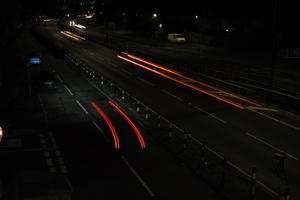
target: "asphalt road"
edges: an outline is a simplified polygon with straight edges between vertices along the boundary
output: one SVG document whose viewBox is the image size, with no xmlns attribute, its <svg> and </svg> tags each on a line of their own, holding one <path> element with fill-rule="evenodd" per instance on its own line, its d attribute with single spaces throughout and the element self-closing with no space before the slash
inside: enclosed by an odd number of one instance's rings
<svg viewBox="0 0 300 200">
<path fill-rule="evenodd" d="M 30 72 L 45 70 L 53 73 L 57 79 L 59 87 L 55 90 L 32 90 L 32 94 L 39 96 L 39 104 L 44 113 L 41 117 L 48 128 L 41 136 L 34 137 L 38 144 L 40 139 L 45 146 L 48 141 L 53 144 L 48 146 L 44 150 L 38 151 L 42 158 L 29 160 L 29 164 L 37 167 L 41 165 L 36 160 L 43 160 L 43 154 L 51 154 L 46 159 L 45 166 L 53 174 L 62 173 L 69 183 L 72 190 L 72 199 L 115 199 L 119 198 L 136 199 L 222 199 L 217 193 L 202 180 L 192 174 L 190 170 L 184 167 L 152 137 L 146 134 L 146 130 L 132 119 L 139 130 L 146 144 L 146 148 L 141 148 L 139 141 L 131 127 L 123 117 L 108 103 L 109 99 L 77 72 L 70 68 L 65 61 L 56 59 L 49 54 L 48 50 L 38 44 L 32 50 L 41 52 L 43 65 L 36 68 L 32 68 Z M 107 116 L 114 126 L 120 141 L 121 149 L 115 149 L 113 137 L 103 118 L 91 103 L 94 102 Z M 115 102 L 120 109 L 125 110 L 122 106 Z"/>
<path fill-rule="evenodd" d="M 299 133 L 300 121 L 299 116 L 268 106 L 266 102 L 256 102 L 263 105 L 261 107 L 250 105 L 246 102 L 235 99 L 233 101 L 247 108 L 241 109 L 215 98 L 162 76 L 141 68 L 133 64 L 117 58 L 120 53 L 106 48 L 88 41 L 77 41 L 59 33 L 57 27 L 44 27 L 40 30 L 49 37 L 52 41 L 69 49 L 73 54 L 98 70 L 108 78 L 113 81 L 147 105 L 163 114 L 167 118 L 182 127 L 199 140 L 207 142 L 209 146 L 226 157 L 236 164 L 239 168 L 249 173 L 253 166 L 257 167 L 257 178 L 275 191 L 284 191 L 286 187 L 291 187 L 293 196 L 299 197 L 300 193 L 295 189 L 300 187 L 299 180 L 300 175 L 299 168 L 299 160 L 300 156 L 299 145 Z M 285 166 L 288 178 L 287 183 L 275 175 L 273 171 L 277 163 L 273 156 L 276 152 L 284 151 L 288 154 Z M 81 90 L 76 80 L 76 86 L 71 86 L 71 90 Z M 85 96 L 93 97 L 100 94 L 89 93 Z M 223 93 L 217 95 L 230 98 Z M 85 107 L 89 101 L 85 101 Z M 209 91 L 214 93 L 217 91 Z"/>
<path fill-rule="evenodd" d="M 134 52 L 140 52 L 146 55 L 151 56 L 160 60 L 181 66 L 190 66 L 194 69 L 199 68 L 205 68 L 211 70 L 219 71 L 238 76 L 247 79 L 255 81 L 269 87 L 270 81 L 270 66 L 272 61 L 264 55 L 263 56 L 258 54 L 252 57 L 247 54 L 240 52 L 233 52 L 223 51 L 217 48 L 204 47 L 200 45 L 196 45 L 189 43 L 184 45 L 170 44 L 166 41 L 159 41 L 134 33 L 129 34 L 125 31 L 120 30 L 116 31 L 107 31 L 102 28 L 88 24 L 89 19 L 81 19 L 78 23 L 86 25 L 87 29 L 72 28 L 74 31 L 80 34 L 85 35 L 106 43 L 112 46 L 120 46 L 125 49 L 128 49 Z M 273 67 L 274 71 L 274 87 L 280 89 L 285 89 L 293 93 L 297 93 L 299 86 L 297 74 L 298 74 L 297 64 L 292 61 L 281 60 L 277 60 Z M 154 52 L 152 47 L 157 47 Z M 108 38 L 106 35 L 108 32 Z"/>
</svg>

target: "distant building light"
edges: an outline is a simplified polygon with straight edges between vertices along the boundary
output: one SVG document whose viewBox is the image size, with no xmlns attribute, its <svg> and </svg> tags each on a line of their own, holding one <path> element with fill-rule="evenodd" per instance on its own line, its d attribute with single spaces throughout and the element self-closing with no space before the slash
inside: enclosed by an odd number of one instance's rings
<svg viewBox="0 0 300 200">
<path fill-rule="evenodd" d="M 197 19 L 200 17 L 197 15 L 194 17 Z"/>
<path fill-rule="evenodd" d="M 157 17 L 157 14 L 155 13 L 151 16 L 155 18 Z"/>
<path fill-rule="evenodd" d="M 125 12 L 122 12 L 122 15 L 125 16 Z"/>
<path fill-rule="evenodd" d="M 162 28 L 164 26 L 161 24 L 159 24 L 159 28 Z"/>
<path fill-rule="evenodd" d="M 228 32 L 231 30 L 227 29 L 224 31 Z"/>
</svg>

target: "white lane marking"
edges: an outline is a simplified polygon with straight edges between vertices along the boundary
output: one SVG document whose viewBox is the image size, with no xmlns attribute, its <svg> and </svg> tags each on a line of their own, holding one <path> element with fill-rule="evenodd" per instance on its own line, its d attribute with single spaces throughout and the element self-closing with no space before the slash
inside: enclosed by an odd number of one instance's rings
<svg viewBox="0 0 300 200">
<path fill-rule="evenodd" d="M 180 101 L 183 101 L 183 99 L 171 93 L 166 90 L 162 89 L 164 90 L 161 91 L 172 97 Z"/>
<path fill-rule="evenodd" d="M 274 112 L 278 112 L 278 110 L 273 108 L 263 107 L 248 106 L 245 108 L 249 109 L 258 110 L 269 111 Z"/>
<path fill-rule="evenodd" d="M 206 111 L 197 106 L 194 106 L 194 108 L 204 113 L 217 120 L 222 123 L 227 124 L 227 121 L 224 120 Z"/>
<path fill-rule="evenodd" d="M 78 100 L 75 100 L 76 102 L 81 108 L 84 112 L 86 114 L 88 114 L 88 112 L 82 105 Z"/>
<path fill-rule="evenodd" d="M 60 76 L 60 75 L 57 74 L 58 81 L 59 80 L 62 84 L 64 82 Z"/>
<path fill-rule="evenodd" d="M 106 135 L 105 135 L 103 130 L 99 127 L 97 123 L 93 121 L 93 123 L 97 129 L 103 136 L 108 143 L 110 143 L 111 142 L 109 138 L 108 139 Z"/>
<path fill-rule="evenodd" d="M 288 123 L 273 117 L 268 115 L 255 110 L 250 108 L 248 108 L 249 110 L 263 116 L 272 120 L 285 126 L 289 127 L 298 131 L 300 131 L 300 127 L 297 127 Z"/>
<path fill-rule="evenodd" d="M 74 95 L 68 87 L 69 86 L 65 85 L 64 86 L 66 89 L 70 94 L 71 95 L 73 96 Z"/>
<path fill-rule="evenodd" d="M 279 152 L 281 152 L 288 156 L 289 157 L 297 161 L 299 160 L 297 157 L 290 154 L 276 147 L 265 141 L 264 140 L 257 137 L 249 133 L 247 133 L 245 134 L 257 141 L 275 150 Z"/>
<path fill-rule="evenodd" d="M 134 74 L 124 69 L 121 69 L 121 70 L 131 76 L 132 75 Z"/>
<path fill-rule="evenodd" d="M 142 78 L 138 78 L 138 79 L 148 85 L 153 86 L 154 86 L 154 84 Z"/>
<path fill-rule="evenodd" d="M 154 197 L 155 195 L 149 187 L 144 181 L 141 177 L 137 172 L 128 161 L 123 155 L 120 155 L 121 159 L 123 160 L 126 165 L 131 171 L 143 186 L 151 197 Z"/>
<path fill-rule="evenodd" d="M 262 187 L 266 190 L 273 194 L 275 196 L 277 196 L 280 195 L 268 186 L 263 183 L 259 180 L 256 179 L 256 183 Z M 253 177 L 250 175 L 242 169 L 240 168 L 232 162 L 228 160 L 228 164 L 234 168 L 242 174 L 249 178 Z M 208 147 L 205 148 L 208 150 L 218 157 L 223 160 L 224 158 L 223 156 L 219 154 L 215 151 Z M 198 139 L 194 138 L 192 135 L 188 136 L 192 139 L 197 143 L 202 145 L 202 141 L 201 143 Z"/>
</svg>

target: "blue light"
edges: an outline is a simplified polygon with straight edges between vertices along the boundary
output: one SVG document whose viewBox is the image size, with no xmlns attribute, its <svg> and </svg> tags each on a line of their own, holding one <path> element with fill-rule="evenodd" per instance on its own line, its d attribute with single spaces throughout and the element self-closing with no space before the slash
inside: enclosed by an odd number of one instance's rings
<svg viewBox="0 0 300 200">
<path fill-rule="evenodd" d="M 40 64 L 41 62 L 40 58 L 30 58 L 29 61 L 30 64 Z"/>
</svg>

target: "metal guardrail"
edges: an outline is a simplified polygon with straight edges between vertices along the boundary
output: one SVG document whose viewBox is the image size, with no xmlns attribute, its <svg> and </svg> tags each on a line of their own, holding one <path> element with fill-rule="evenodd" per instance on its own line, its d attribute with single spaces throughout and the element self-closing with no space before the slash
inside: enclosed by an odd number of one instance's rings
<svg viewBox="0 0 300 200">
<path fill-rule="evenodd" d="M 69 53 L 66 53 L 66 59 L 78 70 L 85 75 L 88 80 L 101 89 L 104 93 L 109 94 L 111 98 L 126 106 L 126 109 L 131 109 L 138 120 L 141 123 L 148 127 L 156 126 L 157 130 L 155 132 L 149 131 L 147 132 L 157 140 L 171 153 L 186 166 L 208 183 L 213 189 L 225 198 L 231 198 L 226 195 L 234 193 L 236 194 L 233 198 L 242 199 L 257 199 L 264 195 L 264 199 L 271 199 L 290 200 L 290 189 L 286 187 L 286 191 L 275 192 L 256 177 L 256 167 L 253 167 L 250 174 L 240 168 L 231 161 L 210 147 L 204 142 L 197 139 L 186 130 L 185 130 L 169 120 L 160 113 L 152 109 L 137 98 L 120 87 L 112 81 L 104 77 L 101 73 Z M 237 187 L 242 187 L 243 192 L 239 194 L 235 191 Z M 233 184 L 232 187 L 228 187 L 228 184 Z M 234 180 L 231 182 L 227 181 L 229 180 Z"/>
</svg>

